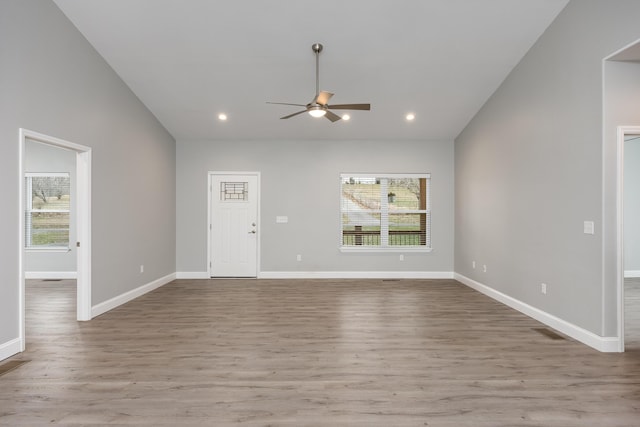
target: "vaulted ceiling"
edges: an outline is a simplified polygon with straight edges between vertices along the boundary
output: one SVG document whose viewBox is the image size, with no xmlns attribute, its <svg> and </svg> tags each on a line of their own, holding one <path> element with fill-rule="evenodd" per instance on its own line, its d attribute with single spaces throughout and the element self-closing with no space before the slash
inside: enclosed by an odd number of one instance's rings
<svg viewBox="0 0 640 427">
<path fill-rule="evenodd" d="M 321 2 L 304 0 L 53 0 L 140 99 L 177 140 L 292 139 L 342 140 L 359 139 L 454 139 L 569 1 L 562 0 L 325 0 Z M 299 107 L 265 104 L 269 101 L 307 104 L 315 95 L 315 58 L 311 47 L 316 41 L 325 45 L 320 57 L 320 89 L 335 93 L 331 103 L 372 103 L 371 112 L 351 111 L 351 120 L 332 122 L 303 114 L 284 121 L 278 118 L 297 111 Z M 404 119 L 409 111 L 417 116 L 412 123 Z M 218 121 L 218 113 L 227 113 L 228 121 Z"/>
</svg>

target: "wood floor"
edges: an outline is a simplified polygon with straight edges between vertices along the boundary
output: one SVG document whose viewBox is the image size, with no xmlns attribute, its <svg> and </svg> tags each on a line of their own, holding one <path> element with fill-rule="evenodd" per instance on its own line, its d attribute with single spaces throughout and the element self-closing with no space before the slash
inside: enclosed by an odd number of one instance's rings
<svg viewBox="0 0 640 427">
<path fill-rule="evenodd" d="M 555 340 L 535 330 L 544 326 L 452 280 L 178 280 L 89 322 L 75 322 L 74 283 L 70 281 L 28 283 L 27 351 L 13 358 L 31 361 L 0 377 L 0 426 L 66 425 L 245 426 L 492 426 L 640 426 L 640 281 L 628 285 L 630 322 L 626 354 L 603 354 L 569 339 Z"/>
</svg>

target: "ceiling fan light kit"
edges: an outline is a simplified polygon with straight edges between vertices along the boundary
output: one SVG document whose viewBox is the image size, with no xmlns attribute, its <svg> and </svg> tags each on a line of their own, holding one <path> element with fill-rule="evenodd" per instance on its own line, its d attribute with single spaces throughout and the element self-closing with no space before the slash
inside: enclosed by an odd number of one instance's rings
<svg viewBox="0 0 640 427">
<path fill-rule="evenodd" d="M 318 118 L 326 115 L 326 111 L 319 106 L 314 106 L 309 109 L 308 112 L 312 117 Z"/>
<path fill-rule="evenodd" d="M 288 119 L 295 116 L 307 112 L 313 117 L 318 118 L 323 116 L 332 122 L 336 122 L 342 118 L 330 110 L 332 109 L 357 110 L 370 110 L 370 104 L 342 104 L 328 105 L 330 98 L 335 94 L 328 92 L 319 90 L 319 54 L 323 49 L 323 45 L 319 43 L 314 43 L 312 49 L 316 58 L 316 91 L 313 100 L 307 104 L 300 104 L 276 102 L 266 102 L 269 104 L 288 105 L 305 107 L 305 109 L 280 118 L 283 119 Z"/>
</svg>

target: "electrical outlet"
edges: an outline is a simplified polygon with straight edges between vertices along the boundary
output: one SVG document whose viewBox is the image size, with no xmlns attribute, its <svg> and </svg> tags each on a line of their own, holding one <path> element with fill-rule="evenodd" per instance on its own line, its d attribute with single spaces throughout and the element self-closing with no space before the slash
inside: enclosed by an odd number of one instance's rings
<svg viewBox="0 0 640 427">
<path fill-rule="evenodd" d="M 476 262 L 474 261 L 472 261 L 472 268 L 475 269 L 476 267 Z"/>
<path fill-rule="evenodd" d="M 593 235 L 595 232 L 594 222 L 592 221 L 584 221 L 583 226 L 583 230 L 584 234 L 588 234 Z"/>
<path fill-rule="evenodd" d="M 541 283 L 541 293 L 546 295 L 547 293 L 547 284 L 545 283 Z"/>
<path fill-rule="evenodd" d="M 140 273 L 144 273 L 144 265 L 140 265 Z"/>
<path fill-rule="evenodd" d="M 487 270 L 487 266 L 485 265 L 483 265 L 483 272 L 485 272 L 486 274 Z"/>
<path fill-rule="evenodd" d="M 399 255 L 399 260 L 402 261 L 404 261 L 404 255 L 402 254 Z"/>
<path fill-rule="evenodd" d="M 301 254 L 298 254 L 296 258 L 298 260 L 296 261 L 301 261 L 302 259 L 302 258 Z"/>
</svg>

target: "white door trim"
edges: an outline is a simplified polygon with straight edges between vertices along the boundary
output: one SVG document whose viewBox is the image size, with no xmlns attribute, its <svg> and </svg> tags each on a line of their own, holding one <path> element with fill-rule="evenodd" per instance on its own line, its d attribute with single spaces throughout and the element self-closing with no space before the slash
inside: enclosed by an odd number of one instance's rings
<svg viewBox="0 0 640 427">
<path fill-rule="evenodd" d="M 260 233 L 261 227 L 261 216 L 260 209 L 261 203 L 260 199 L 261 191 L 261 177 L 260 172 L 254 171 L 209 171 L 207 177 L 207 261 L 207 267 L 208 277 L 212 277 L 213 273 L 211 254 L 212 234 L 212 214 L 211 203 L 212 191 L 211 187 L 212 177 L 218 175 L 248 175 L 255 176 L 257 180 L 257 204 L 258 232 L 256 237 L 257 241 L 256 258 L 256 273 L 259 277 L 261 269 Z"/>
<path fill-rule="evenodd" d="M 617 306 L 618 317 L 617 322 L 618 326 L 617 330 L 619 346 L 618 351 L 624 353 L 625 345 L 624 341 L 625 329 L 625 315 L 624 268 L 624 148 L 626 135 L 640 135 L 640 126 L 618 126 L 617 131 L 617 172 L 616 195 L 616 245 L 617 251 L 616 260 Z"/>
<path fill-rule="evenodd" d="M 21 351 L 25 350 L 26 346 L 25 333 L 25 277 L 23 256 L 24 252 L 24 230 L 25 224 L 24 211 L 25 193 L 24 195 L 25 151 L 27 139 L 76 152 L 76 178 L 77 184 L 76 191 L 77 241 L 81 243 L 77 250 L 77 320 L 84 321 L 91 319 L 91 148 L 78 144 L 25 129 L 20 128 L 19 133 L 19 199 L 18 203 L 19 215 L 19 240 L 18 255 L 19 289 L 19 323 L 21 346 Z"/>
</svg>

